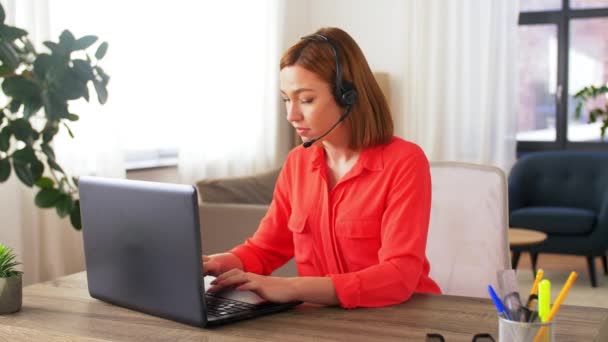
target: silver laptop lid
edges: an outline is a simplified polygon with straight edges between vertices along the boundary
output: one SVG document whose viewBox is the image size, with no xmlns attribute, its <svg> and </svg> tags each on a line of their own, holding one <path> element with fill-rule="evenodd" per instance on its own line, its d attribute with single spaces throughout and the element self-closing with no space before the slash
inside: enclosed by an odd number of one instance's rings
<svg viewBox="0 0 608 342">
<path fill-rule="evenodd" d="M 204 326 L 207 322 L 202 308 L 203 302 L 202 265 L 197 196 L 194 186 L 94 177 L 80 177 L 79 184 L 84 245 L 89 291 L 92 297 L 129 308 L 193 325 Z"/>
</svg>

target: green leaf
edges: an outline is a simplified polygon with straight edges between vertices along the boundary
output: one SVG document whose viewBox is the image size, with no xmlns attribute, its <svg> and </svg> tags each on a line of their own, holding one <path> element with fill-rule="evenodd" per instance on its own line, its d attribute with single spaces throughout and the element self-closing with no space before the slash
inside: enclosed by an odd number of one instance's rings
<svg viewBox="0 0 608 342">
<path fill-rule="evenodd" d="M 106 53 L 108 48 L 108 44 L 107 42 L 103 42 L 98 48 L 95 53 L 95 57 L 99 60 L 103 59 Z"/>
<path fill-rule="evenodd" d="M 20 263 L 16 261 L 16 256 L 13 250 L 5 245 L 0 243 L 0 278 L 6 278 L 17 275 L 21 274 L 22 272 L 15 270 L 15 266 L 19 265 Z"/>
<path fill-rule="evenodd" d="M 53 63 L 53 57 L 48 54 L 43 53 L 38 55 L 35 60 L 33 66 L 33 71 L 36 77 L 41 81 L 46 79 L 46 75 L 48 71 Z"/>
<path fill-rule="evenodd" d="M 35 97 L 27 99 L 24 102 L 24 110 L 23 114 L 25 119 L 29 119 L 29 118 L 37 113 L 42 107 L 42 102 L 40 97 Z"/>
<path fill-rule="evenodd" d="M 67 118 L 68 112 L 67 102 L 65 98 L 61 98 L 61 95 L 53 93 L 49 93 L 47 99 L 49 103 L 45 103 L 45 111 L 47 111 L 47 116 L 53 120 L 58 121 L 63 118 Z"/>
<path fill-rule="evenodd" d="M 95 66 L 94 68 L 97 73 L 101 79 L 103 85 L 107 85 L 109 81 L 110 78 L 100 66 Z"/>
<path fill-rule="evenodd" d="M 64 172 L 60 165 L 53 159 L 48 159 L 47 161 L 49 165 L 52 169 L 56 170 L 62 173 L 64 173 Z"/>
<path fill-rule="evenodd" d="M 55 156 L 53 149 L 47 144 L 42 144 L 41 147 L 41 149 L 45 155 L 49 158 L 54 160 L 56 159 Z"/>
<path fill-rule="evenodd" d="M 44 164 L 38 160 L 36 160 L 30 164 L 30 169 L 32 173 L 32 177 L 34 181 L 34 182 L 41 178 L 43 173 L 44 173 Z"/>
<path fill-rule="evenodd" d="M 10 163 L 8 159 L 0 159 L 0 182 L 4 182 L 9 178 L 11 171 L 11 167 Z"/>
<path fill-rule="evenodd" d="M 8 42 L 0 40 L 0 59 L 3 63 L 4 68 L 3 69 L 3 74 L 11 73 L 19 66 L 20 62 L 19 57 L 13 46 Z"/>
<path fill-rule="evenodd" d="M 70 113 L 70 115 L 69 113 L 67 119 L 71 121 L 77 121 L 79 120 L 79 116 L 75 114 Z"/>
<path fill-rule="evenodd" d="M 40 96 L 41 90 L 39 86 L 36 83 L 21 76 L 16 76 L 14 77 L 6 78 L 2 84 L 2 89 L 5 94 L 18 100 L 22 101 L 29 98 Z"/>
<path fill-rule="evenodd" d="M 79 179 L 76 177 L 72 177 L 72 180 L 76 186 L 77 188 L 79 185 Z"/>
<path fill-rule="evenodd" d="M 53 125 L 45 127 L 42 133 L 43 133 L 43 143 L 46 144 L 52 141 L 53 137 L 58 133 L 59 129 L 56 125 Z"/>
<path fill-rule="evenodd" d="M 17 39 L 27 35 L 29 33 L 28 32 L 24 30 L 19 28 L 6 25 L 0 25 L 0 38 L 5 41 L 12 42 Z"/>
<path fill-rule="evenodd" d="M 96 91 L 99 103 L 103 105 L 104 104 L 106 103 L 108 96 L 107 88 L 103 84 L 103 83 L 97 81 L 93 81 L 94 86 Z"/>
<path fill-rule="evenodd" d="M 4 9 L 2 5 L 0 5 L 0 23 L 3 24 L 4 24 L 5 18 L 6 20 L 6 15 Z"/>
<path fill-rule="evenodd" d="M 16 160 L 13 161 L 13 166 L 15 170 L 15 172 L 17 176 L 22 182 L 23 183 L 29 187 L 33 187 L 34 181 L 31 169 L 29 168 L 29 164 L 25 163 L 19 162 Z"/>
<path fill-rule="evenodd" d="M 3 109 L 1 110 L 0 111 L 0 124 L 1 126 L 3 122 L 6 116 L 6 115 Z"/>
<path fill-rule="evenodd" d="M 86 49 L 95 43 L 98 39 L 96 36 L 91 35 L 87 35 L 82 37 L 77 40 L 76 41 L 74 45 L 74 50 L 82 50 Z"/>
<path fill-rule="evenodd" d="M 73 65 L 73 69 L 76 73 L 79 78 L 84 81 L 93 80 L 95 79 L 95 76 L 93 72 L 93 68 L 91 67 L 90 63 L 84 60 L 80 59 L 77 59 L 72 61 Z"/>
<path fill-rule="evenodd" d="M 75 38 L 73 34 L 68 30 L 64 30 L 60 35 L 59 40 L 59 44 L 66 52 L 70 52 L 74 50 L 73 46 L 75 42 Z"/>
<path fill-rule="evenodd" d="M 90 97 L 88 87 L 84 87 L 83 90 L 83 96 L 82 96 L 88 103 L 90 99 Z"/>
<path fill-rule="evenodd" d="M 9 109 L 12 113 L 17 113 L 19 110 L 22 104 L 23 103 L 17 100 L 14 99 L 10 102 Z"/>
<path fill-rule="evenodd" d="M 51 178 L 45 177 L 40 177 L 35 183 L 35 185 L 43 189 L 53 188 L 54 186 L 54 182 Z"/>
<path fill-rule="evenodd" d="M 72 225 L 75 229 L 80 230 L 82 229 L 81 219 L 80 210 L 80 201 L 76 199 L 74 206 L 74 207 L 70 215 L 70 220 Z"/>
<path fill-rule="evenodd" d="M 35 197 L 34 201 L 37 206 L 41 208 L 50 208 L 55 206 L 61 198 L 62 194 L 56 189 L 52 188 L 46 188 L 40 190 Z"/>
<path fill-rule="evenodd" d="M 23 148 L 19 150 L 16 151 L 13 155 L 14 162 L 18 162 L 20 163 L 27 164 L 32 163 L 38 160 L 36 156 L 34 151 L 31 146 L 28 145 Z"/>
<path fill-rule="evenodd" d="M 44 45 L 51 50 L 52 53 L 64 54 L 65 52 L 57 43 L 50 41 L 47 41 L 43 42 L 43 46 Z"/>
<path fill-rule="evenodd" d="M 69 127 L 65 122 L 62 122 L 64 126 L 67 130 L 69 135 L 70 135 L 71 138 L 74 138 L 74 134 L 73 133 Z"/>
<path fill-rule="evenodd" d="M 62 79 L 58 83 L 55 88 L 55 93 L 63 99 L 72 100 L 82 97 L 83 93 L 83 89 L 86 88 L 86 82 L 82 80 L 76 72 L 76 71 L 70 68 L 65 71 Z"/>
<path fill-rule="evenodd" d="M 0 66 L 0 77 L 3 78 L 4 78 L 11 75 L 14 69 L 7 65 L 3 64 L 1 65 Z"/>
<path fill-rule="evenodd" d="M 31 41 L 27 38 L 27 37 L 21 40 L 23 41 L 26 49 L 29 53 L 37 54 L 36 50 Z"/>
<path fill-rule="evenodd" d="M 10 130 L 8 131 L 4 130 L 0 131 L 0 151 L 5 152 L 7 152 L 10 147 L 10 139 L 11 135 Z"/>
<path fill-rule="evenodd" d="M 63 218 L 69 215 L 73 211 L 74 207 L 74 203 L 70 196 L 63 194 L 62 194 L 59 200 L 56 204 L 56 210 L 58 214 L 61 218 Z"/>
<path fill-rule="evenodd" d="M 21 118 L 15 120 L 11 122 L 11 127 L 13 134 L 17 140 L 26 141 L 32 135 L 32 131 L 33 131 L 32 127 L 28 120 Z"/>
</svg>

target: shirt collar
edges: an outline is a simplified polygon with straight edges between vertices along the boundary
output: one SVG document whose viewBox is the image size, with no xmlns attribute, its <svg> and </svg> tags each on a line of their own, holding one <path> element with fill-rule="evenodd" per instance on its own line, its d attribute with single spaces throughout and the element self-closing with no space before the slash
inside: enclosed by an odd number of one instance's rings
<svg viewBox="0 0 608 342">
<path fill-rule="evenodd" d="M 361 167 L 368 170 L 373 171 L 381 171 L 384 167 L 384 161 L 383 154 L 384 146 L 380 145 L 364 149 L 360 154 L 359 159 L 355 165 L 355 167 Z M 320 146 L 313 146 L 314 150 L 313 151 L 312 166 L 312 170 L 320 168 L 325 161 L 324 154 L 324 149 Z"/>
</svg>

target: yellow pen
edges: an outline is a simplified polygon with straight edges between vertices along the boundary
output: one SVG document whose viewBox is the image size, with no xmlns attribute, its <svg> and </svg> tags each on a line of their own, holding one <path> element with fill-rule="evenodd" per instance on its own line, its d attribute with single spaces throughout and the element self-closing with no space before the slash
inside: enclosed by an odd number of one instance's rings
<svg viewBox="0 0 608 342">
<path fill-rule="evenodd" d="M 538 292 L 538 314 L 542 322 L 546 322 L 549 316 L 550 311 L 551 293 L 551 284 L 549 280 L 544 279 L 540 282 Z"/>
<path fill-rule="evenodd" d="M 550 321 L 554 319 L 560 307 L 571 288 L 573 284 L 577 278 L 578 274 L 573 271 L 570 275 L 568 279 L 563 287 L 560 292 L 556 300 L 547 317 L 546 316 L 546 321 Z M 542 327 L 537 334 L 534 341 L 536 342 L 540 341 L 540 339 L 546 331 L 546 327 Z M 541 285 L 542 287 L 542 280 Z M 540 306 L 540 300 L 539 303 Z"/>
<path fill-rule="evenodd" d="M 561 305 L 574 283 L 577 278 L 578 274 L 573 271 L 570 275 L 564 286 L 561 290 L 554 303 L 547 318 L 547 322 L 553 320 L 557 313 Z"/>
<path fill-rule="evenodd" d="M 535 304 L 535 299 L 537 299 L 538 289 L 539 284 L 545 272 L 541 269 L 539 269 L 536 274 L 536 276 L 531 289 L 530 294 L 528 298 L 527 304 L 526 306 L 531 310 L 533 310 L 534 302 Z"/>
<path fill-rule="evenodd" d="M 538 288 L 540 281 L 541 281 L 544 274 L 544 271 L 541 269 L 539 269 L 536 274 L 536 276 L 531 289 L 530 294 L 537 294 L 538 292 Z"/>
</svg>

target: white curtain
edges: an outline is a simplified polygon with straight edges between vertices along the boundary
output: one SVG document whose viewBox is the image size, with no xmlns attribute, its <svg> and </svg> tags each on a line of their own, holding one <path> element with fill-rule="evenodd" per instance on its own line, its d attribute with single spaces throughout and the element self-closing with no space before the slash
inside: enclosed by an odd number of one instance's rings
<svg viewBox="0 0 608 342">
<path fill-rule="evenodd" d="M 406 2 L 406 59 L 403 96 L 404 132 L 396 133 L 417 142 L 432 160 L 451 160 L 496 165 L 508 171 L 515 160 L 517 105 L 517 35 L 518 1 L 492 0 L 418 0 Z"/>
<path fill-rule="evenodd" d="M 108 53 L 100 64 L 111 78 L 108 88 L 109 99 L 105 106 L 98 105 L 95 93 L 91 88 L 91 104 L 81 101 L 71 106 L 71 112 L 80 115 L 81 121 L 69 125 L 77 138 L 71 139 L 63 129 L 55 140 L 55 150 L 61 165 L 73 175 L 91 175 L 125 178 L 125 154 L 130 151 L 178 148 L 179 152 L 179 169 L 182 182 L 191 183 L 205 177 L 238 175 L 261 171 L 279 166 L 289 147 L 287 123 L 281 115 L 278 86 L 279 63 L 283 4 L 280 0 L 203 2 L 180 0 L 170 2 L 71 0 L 0 0 L 7 10 L 8 21 L 29 31 L 41 52 L 47 49 L 40 44 L 46 40 L 56 40 L 63 29 L 69 29 L 77 38 L 90 33 L 109 43 Z M 84 266 L 81 234 L 72 229 L 68 220 L 60 220 L 54 211 L 38 209 L 33 203 L 35 192 L 12 178 L 0 186 L 0 241 L 14 247 L 23 263 L 24 277 L 27 284 L 82 270 Z"/>
<path fill-rule="evenodd" d="M 201 44 L 192 49 L 190 59 L 197 61 L 193 76 L 198 80 L 192 87 L 178 89 L 183 97 L 196 100 L 196 107 L 183 102 L 174 112 L 180 123 L 179 127 L 180 137 L 178 168 L 181 182 L 192 183 L 204 178 L 245 175 L 267 170 L 280 165 L 289 145 L 288 129 L 281 111 L 278 81 L 284 7 L 283 1 L 273 0 L 255 1 L 233 0 L 214 3 L 211 11 L 202 11 L 196 14 L 201 34 L 204 38 Z"/>
<path fill-rule="evenodd" d="M 81 233 L 73 229 L 68 219 L 60 219 L 53 209 L 40 209 L 35 206 L 34 199 L 37 190 L 25 186 L 13 174 L 7 182 L 0 185 L 0 220 L 1 224 L 0 241 L 15 249 L 24 271 L 24 283 L 29 284 L 84 270 L 84 257 Z M 70 106 L 70 112 L 79 114 L 81 121 L 69 125 L 76 138 L 70 138 L 65 129 L 61 127 L 60 132 L 54 141 L 54 147 L 59 162 L 69 174 L 76 176 L 90 174 L 125 178 L 124 158 L 116 128 L 116 120 L 113 112 L 107 109 L 112 107 L 112 93 L 110 89 L 110 100 L 107 106 L 99 106 L 93 94 L 91 104 L 81 101 Z M 77 24 L 53 19 L 52 12 L 67 9 L 56 5 L 63 5 L 52 0 L 1 1 L 5 9 L 8 23 L 26 29 L 30 34 L 30 38 L 39 51 L 45 51 L 42 42 L 48 40 L 57 41 L 60 33 L 65 27 L 78 32 Z M 95 15 L 93 9 L 89 8 L 91 16 Z"/>
</svg>

